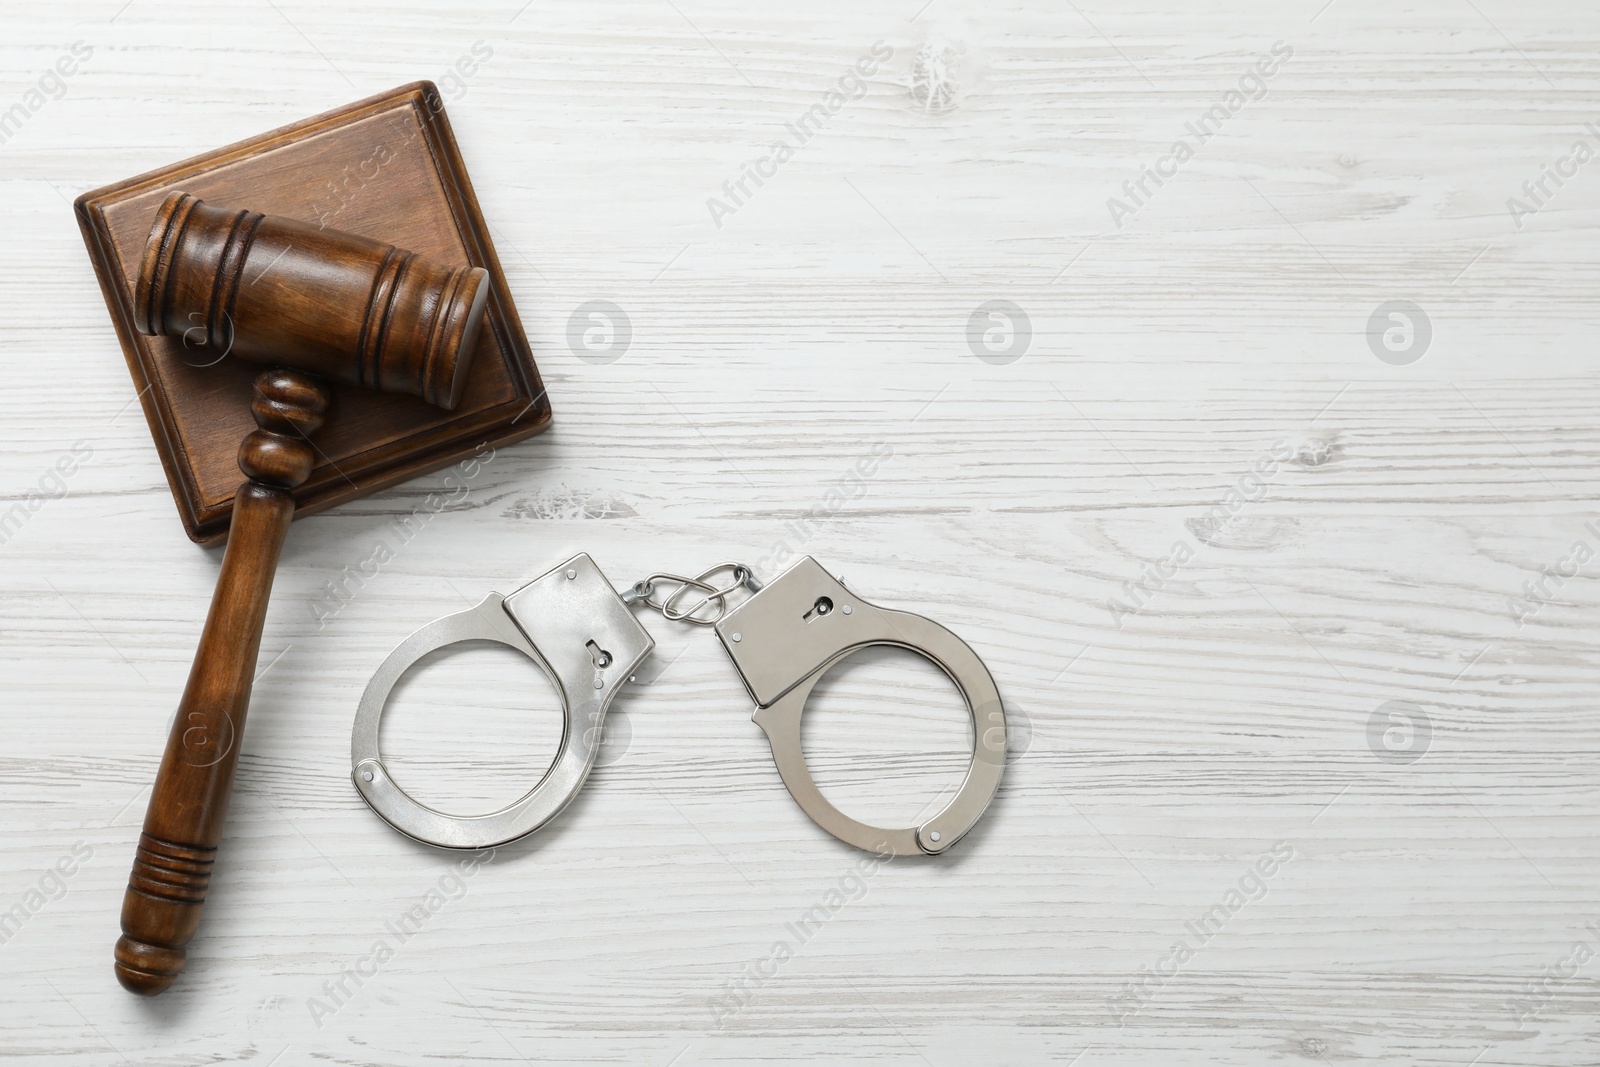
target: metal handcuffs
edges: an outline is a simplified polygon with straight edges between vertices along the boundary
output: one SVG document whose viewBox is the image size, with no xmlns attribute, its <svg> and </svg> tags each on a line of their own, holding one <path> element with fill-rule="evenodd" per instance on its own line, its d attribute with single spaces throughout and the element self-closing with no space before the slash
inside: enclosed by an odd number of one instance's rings
<svg viewBox="0 0 1600 1067">
<path fill-rule="evenodd" d="M 977 653 L 947 628 L 916 614 L 877 607 L 851 592 L 808 555 L 764 587 L 742 566 L 722 565 L 694 578 L 656 574 L 618 594 L 587 554 L 580 554 L 506 596 L 491 594 L 475 607 L 431 622 L 395 648 L 375 673 L 360 700 L 352 736 L 352 779 L 369 806 L 395 829 L 419 841 L 447 848 L 478 849 L 504 844 L 531 833 L 555 817 L 576 795 L 596 761 L 604 718 L 614 696 L 654 648 L 653 640 L 632 614 L 631 605 L 643 604 L 662 610 L 667 617 L 712 626 L 757 707 L 752 718 L 766 733 L 779 774 L 796 802 L 822 829 L 857 848 L 898 856 L 943 853 L 973 827 L 995 794 L 1005 766 L 1005 714 L 995 683 Z M 555 761 L 529 793 L 500 811 L 478 816 L 447 815 L 417 802 L 389 776 L 378 749 L 379 724 L 391 691 L 406 670 L 429 652 L 469 639 L 498 642 L 524 653 L 550 677 L 563 701 L 564 731 Z M 872 646 L 901 647 L 931 660 L 957 685 L 972 718 L 975 750 L 956 797 L 920 825 L 898 829 L 872 827 L 842 813 L 822 795 L 805 764 L 800 724 L 807 699 L 823 674 L 856 651 Z M 735 582 L 719 588 L 706 580 L 724 568 L 733 571 Z M 729 597 L 741 587 L 754 595 L 730 608 Z M 658 586 L 676 582 L 676 592 L 657 600 Z M 680 601 L 696 589 L 705 595 L 686 607 Z"/>
</svg>

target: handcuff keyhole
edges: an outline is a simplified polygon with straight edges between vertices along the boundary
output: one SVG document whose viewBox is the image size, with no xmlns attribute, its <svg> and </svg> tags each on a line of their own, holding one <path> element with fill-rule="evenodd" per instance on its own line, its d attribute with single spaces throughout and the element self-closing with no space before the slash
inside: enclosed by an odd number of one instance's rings
<svg viewBox="0 0 1600 1067">
<path fill-rule="evenodd" d="M 824 596 L 818 598 L 811 609 L 803 615 L 803 620 L 808 622 L 831 613 L 834 607 L 833 601 L 829 597 Z"/>
<path fill-rule="evenodd" d="M 590 640 L 585 644 L 594 666 L 598 670 L 605 669 L 611 665 L 613 658 L 610 652 L 599 647 L 595 641 Z"/>
</svg>

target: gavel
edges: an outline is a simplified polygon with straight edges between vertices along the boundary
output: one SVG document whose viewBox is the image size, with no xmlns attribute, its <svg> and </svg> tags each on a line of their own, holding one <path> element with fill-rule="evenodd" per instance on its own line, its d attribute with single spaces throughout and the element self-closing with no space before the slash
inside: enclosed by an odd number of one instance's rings
<svg viewBox="0 0 1600 1067">
<path fill-rule="evenodd" d="M 310 438 L 324 423 L 331 397 L 326 381 L 418 396 L 446 410 L 455 408 L 464 388 L 490 288 L 484 268 L 441 264 L 376 240 L 245 210 L 220 209 L 179 191 L 168 197 L 157 212 L 137 278 L 134 319 L 140 333 L 178 338 L 187 346 L 269 366 L 254 381 L 251 410 L 257 427 L 239 445 L 238 464 L 245 477 L 235 496 L 227 544 L 202 635 L 158 771 L 124 899 L 114 967 L 122 986 L 143 996 L 161 993 L 177 979 L 200 920 L 225 822 L 275 569 L 296 506 L 293 491 L 311 475 L 320 453 Z"/>
</svg>

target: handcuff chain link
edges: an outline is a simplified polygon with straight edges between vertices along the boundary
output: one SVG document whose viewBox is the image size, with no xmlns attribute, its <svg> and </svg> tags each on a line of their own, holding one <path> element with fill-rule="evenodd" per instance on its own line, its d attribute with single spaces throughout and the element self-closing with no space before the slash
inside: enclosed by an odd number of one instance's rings
<svg viewBox="0 0 1600 1067">
<path fill-rule="evenodd" d="M 742 588 L 752 593 L 759 591 L 762 585 L 747 565 L 731 562 L 717 564 L 692 578 L 664 572 L 657 572 L 634 584 L 620 595 L 626 604 L 643 604 L 661 612 L 666 619 L 711 627 L 721 620 L 731 609 L 727 597 Z M 678 607 L 679 601 L 692 589 L 699 590 L 705 595 L 688 607 Z M 718 587 L 709 580 L 723 571 L 731 572 L 728 584 Z M 658 597 L 658 583 L 672 583 L 678 587 L 663 598 Z M 715 614 L 706 617 L 699 614 L 709 606 Z"/>
</svg>

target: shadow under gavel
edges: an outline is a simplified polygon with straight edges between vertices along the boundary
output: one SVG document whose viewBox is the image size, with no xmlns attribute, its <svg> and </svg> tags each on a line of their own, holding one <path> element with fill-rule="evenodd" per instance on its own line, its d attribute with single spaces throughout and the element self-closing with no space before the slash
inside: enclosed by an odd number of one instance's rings
<svg viewBox="0 0 1600 1067">
<path fill-rule="evenodd" d="M 485 269 L 446 266 L 378 241 L 259 213 L 216 208 L 182 192 L 172 194 L 157 212 L 136 285 L 135 323 L 142 333 L 171 336 L 270 367 L 255 379 L 252 412 L 258 428 L 243 438 L 237 458 L 245 479 L 235 497 L 228 542 L 204 629 L 158 772 L 124 899 L 114 967 L 123 987 L 146 996 L 160 993 L 175 982 L 199 922 L 228 808 L 270 592 L 280 552 L 295 509 L 293 490 L 310 476 L 319 453 L 309 438 L 322 426 L 331 395 L 323 380 L 415 395 L 448 410 L 457 404 L 465 383 L 490 287 Z"/>
</svg>

